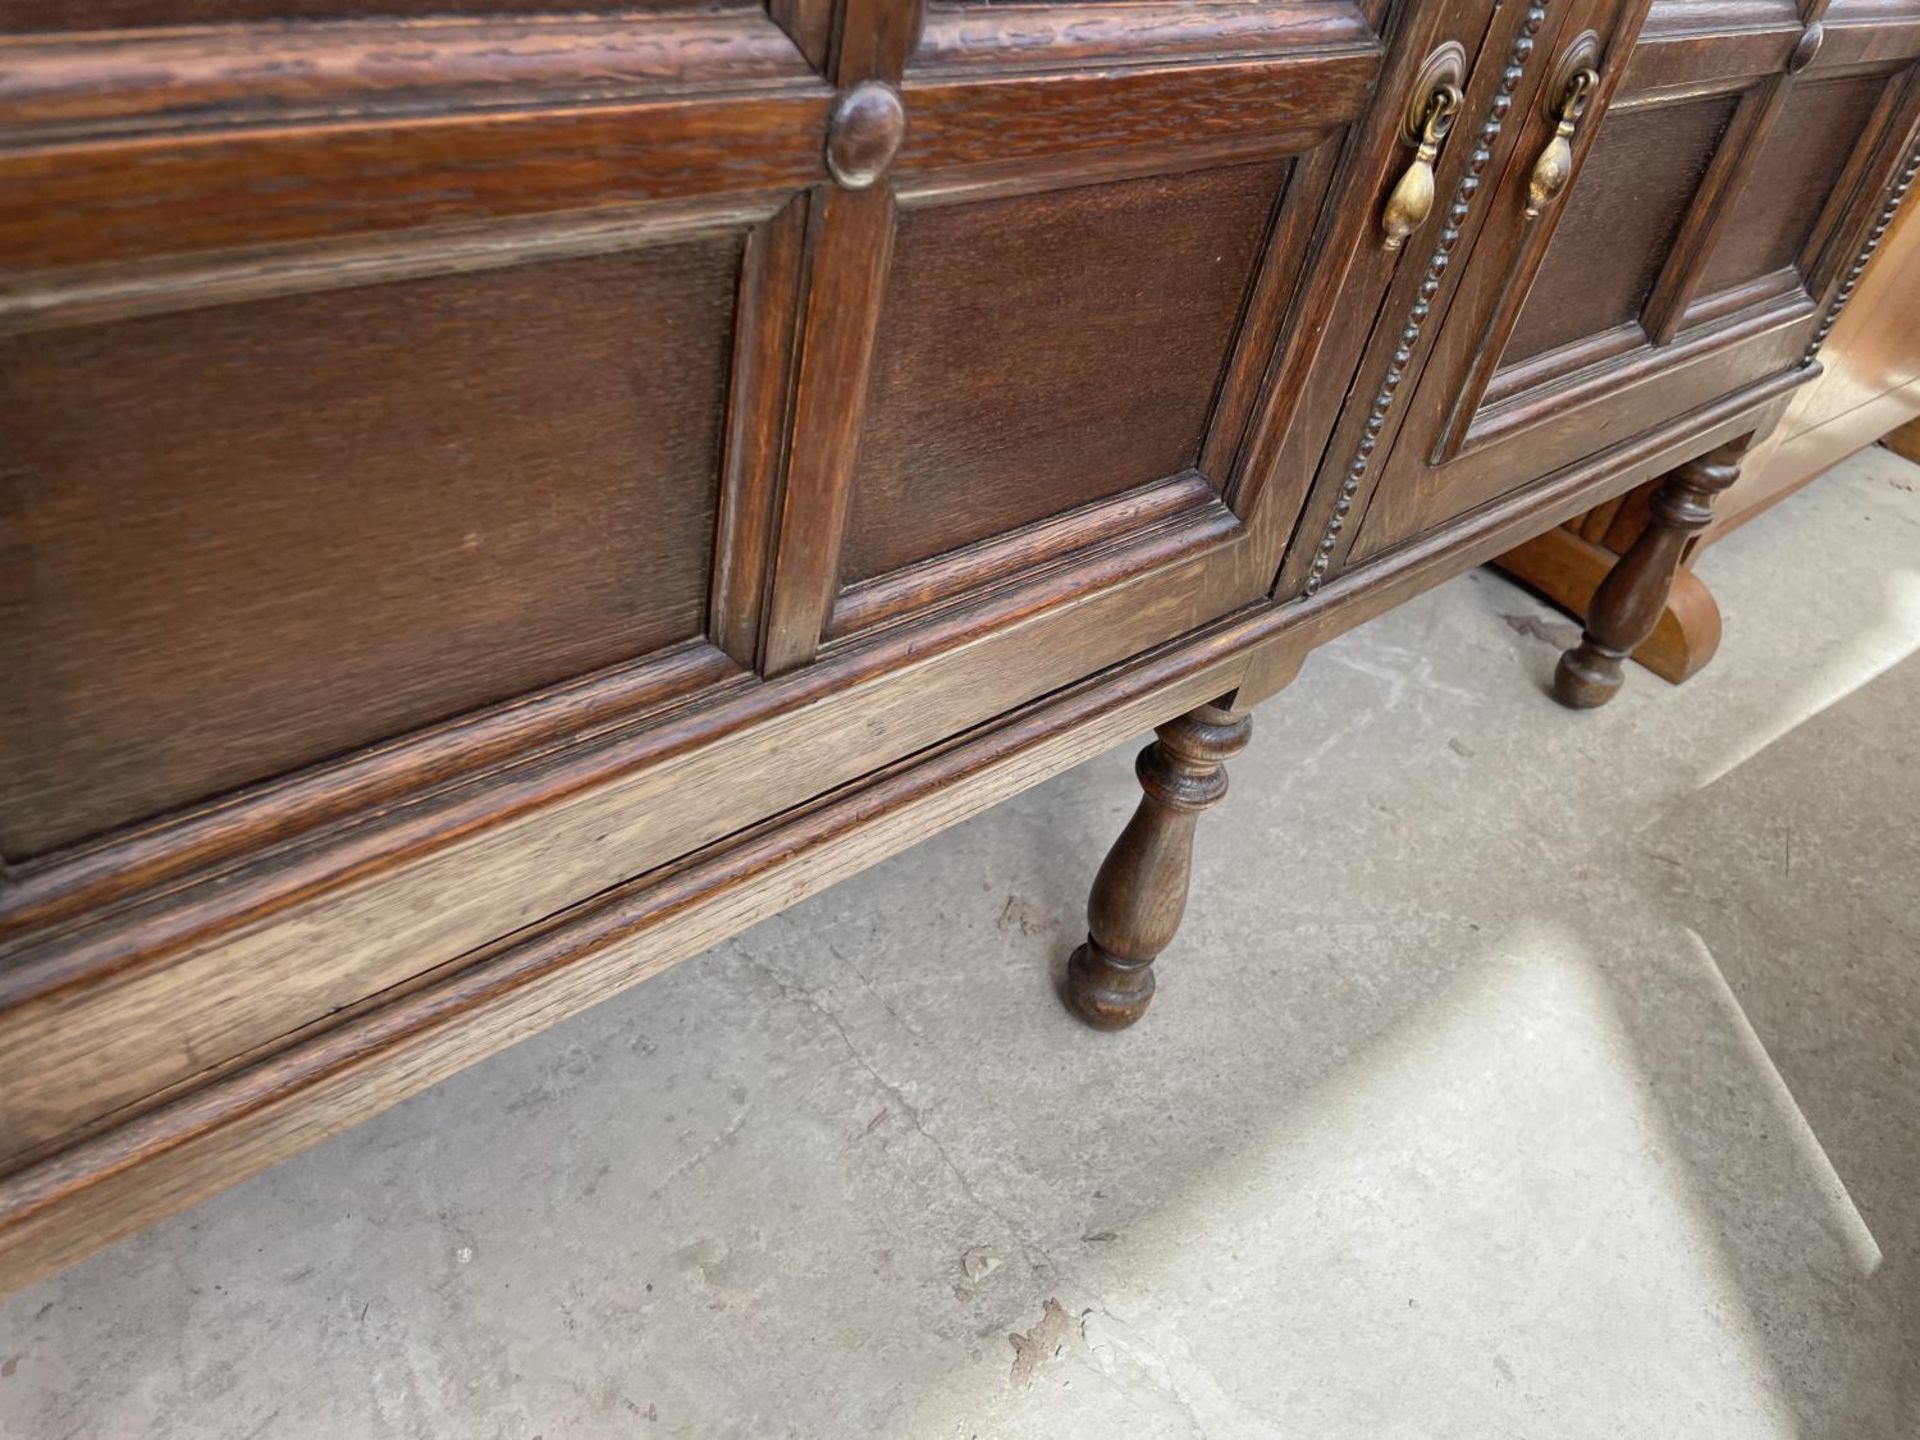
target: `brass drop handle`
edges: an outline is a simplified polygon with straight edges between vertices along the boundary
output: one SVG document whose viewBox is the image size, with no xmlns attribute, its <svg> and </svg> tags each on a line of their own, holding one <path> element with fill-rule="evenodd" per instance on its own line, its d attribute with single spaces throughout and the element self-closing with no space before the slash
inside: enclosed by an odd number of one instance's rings
<svg viewBox="0 0 1920 1440">
<path fill-rule="evenodd" d="M 1431 211 L 1435 195 L 1434 163 L 1441 143 L 1450 130 L 1463 98 L 1458 86 L 1448 81 L 1435 87 L 1429 95 L 1419 118 L 1415 157 L 1391 190 L 1382 213 L 1383 245 L 1387 251 L 1399 251 L 1407 237 L 1424 223 Z"/>
<path fill-rule="evenodd" d="M 1571 139 L 1599 80 L 1597 72 L 1589 67 L 1581 67 L 1568 77 L 1554 106 L 1555 130 L 1535 162 L 1529 180 L 1525 217 L 1530 220 L 1538 217 L 1546 206 L 1561 194 L 1571 177 L 1573 166 Z"/>
</svg>

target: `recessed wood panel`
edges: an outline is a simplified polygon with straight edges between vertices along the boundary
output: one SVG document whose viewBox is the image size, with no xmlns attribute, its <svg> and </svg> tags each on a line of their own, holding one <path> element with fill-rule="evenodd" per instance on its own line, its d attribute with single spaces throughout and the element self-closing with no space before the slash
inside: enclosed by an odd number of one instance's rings
<svg viewBox="0 0 1920 1440">
<path fill-rule="evenodd" d="M 703 632 L 738 241 L 722 238 L 654 250 L 249 303 L 0 340 L 0 842 L 15 859 L 695 636 Z"/>
<path fill-rule="evenodd" d="M 1262 241 L 1288 168 L 1284 162 L 1068 189 L 998 201 L 907 212 L 901 218 L 879 331 L 843 553 L 843 581 L 866 579 L 1192 467 Z"/>
<path fill-rule="evenodd" d="M 1505 366 L 1638 319 L 1738 102 L 1735 96 L 1718 97 L 1608 114 L 1576 178 L 1548 250 L 1502 357 Z"/>
<path fill-rule="evenodd" d="M 1796 264 L 1886 85 L 1884 77 L 1863 77 L 1797 85 L 1788 95 L 1756 158 L 1749 162 L 1742 187 L 1721 230 L 1699 290 L 1704 297 Z"/>
</svg>

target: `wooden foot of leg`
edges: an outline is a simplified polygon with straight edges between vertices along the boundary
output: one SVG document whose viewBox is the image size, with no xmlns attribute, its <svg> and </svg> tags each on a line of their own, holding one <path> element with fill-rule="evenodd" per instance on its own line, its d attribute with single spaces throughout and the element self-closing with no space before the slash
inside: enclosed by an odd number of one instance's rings
<svg viewBox="0 0 1920 1440">
<path fill-rule="evenodd" d="M 1744 437 L 1669 471 L 1651 498 L 1648 525 L 1601 583 L 1589 606 L 1582 643 L 1562 655 L 1555 676 L 1554 693 L 1561 702 L 1573 708 L 1594 708 L 1610 700 L 1623 683 L 1622 661 L 1650 637 L 1659 619 L 1689 541 L 1712 520 L 1712 499 L 1738 478 L 1740 459 L 1749 441 Z"/>
<path fill-rule="evenodd" d="M 1088 940 L 1069 959 L 1067 1001 L 1080 1018 L 1099 1029 L 1115 1030 L 1131 1025 L 1145 1012 L 1155 990 L 1153 961 L 1173 939 L 1183 915 L 1189 884 L 1193 836 L 1198 815 L 1224 797 L 1228 785 L 1224 762 L 1247 746 L 1251 717 L 1242 711 L 1205 706 L 1157 728 L 1158 739 L 1141 752 L 1135 769 L 1145 793 L 1130 822 L 1103 862 L 1090 895 Z"/>
<path fill-rule="evenodd" d="M 1599 586 L 1617 563 L 1621 555 L 1563 525 L 1531 539 L 1496 559 L 1495 566 L 1583 623 Z M 1633 661 L 1673 684 L 1681 684 L 1703 669 L 1716 652 L 1721 633 L 1721 616 L 1713 595 L 1696 573 L 1684 562 L 1678 570 L 1650 637 L 1632 652 Z"/>
</svg>

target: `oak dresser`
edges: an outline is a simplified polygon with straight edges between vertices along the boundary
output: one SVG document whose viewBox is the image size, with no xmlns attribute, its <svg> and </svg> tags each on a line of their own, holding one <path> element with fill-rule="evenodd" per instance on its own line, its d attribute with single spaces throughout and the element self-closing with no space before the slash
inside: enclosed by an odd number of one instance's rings
<svg viewBox="0 0 1920 1440">
<path fill-rule="evenodd" d="M 1920 0 L 1075 0 L 1017 4 L 898 0 L 8 0 L 0 32 L 0 1287 L 18 1286 L 271 1163 L 929 833 L 1151 726 L 1140 809 L 1100 870 L 1066 999 L 1107 1029 L 1138 1019 L 1181 915 L 1194 827 L 1249 734 L 1248 708 L 1284 687 L 1311 648 L 1433 584 L 1659 475 L 1648 526 L 1603 584 L 1557 684 L 1569 704 L 1604 701 L 1657 616 L 1682 548 L 1812 362 L 1920 165 Z"/>
</svg>

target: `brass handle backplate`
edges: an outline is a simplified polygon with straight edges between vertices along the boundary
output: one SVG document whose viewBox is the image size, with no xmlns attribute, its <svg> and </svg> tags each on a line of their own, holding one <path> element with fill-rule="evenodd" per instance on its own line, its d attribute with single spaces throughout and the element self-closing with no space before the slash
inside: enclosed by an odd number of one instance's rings
<svg viewBox="0 0 1920 1440">
<path fill-rule="evenodd" d="M 1381 217 L 1384 249 L 1398 252 L 1407 237 L 1424 223 L 1431 211 L 1435 194 L 1434 164 L 1442 141 L 1451 129 L 1462 102 L 1465 54 L 1458 42 L 1447 42 L 1428 56 L 1416 78 L 1414 89 L 1403 121 L 1402 139 L 1415 146 L 1415 155 L 1389 193 Z"/>
<path fill-rule="evenodd" d="M 1549 91 L 1549 112 L 1555 123 L 1554 131 L 1536 161 L 1530 174 L 1524 215 L 1529 220 L 1535 219 L 1565 190 L 1573 171 L 1572 137 L 1600 80 L 1588 54 L 1577 56 L 1578 62 L 1569 68 L 1564 58 L 1555 88 Z M 1576 48 L 1590 37 L 1582 36 Z"/>
</svg>

